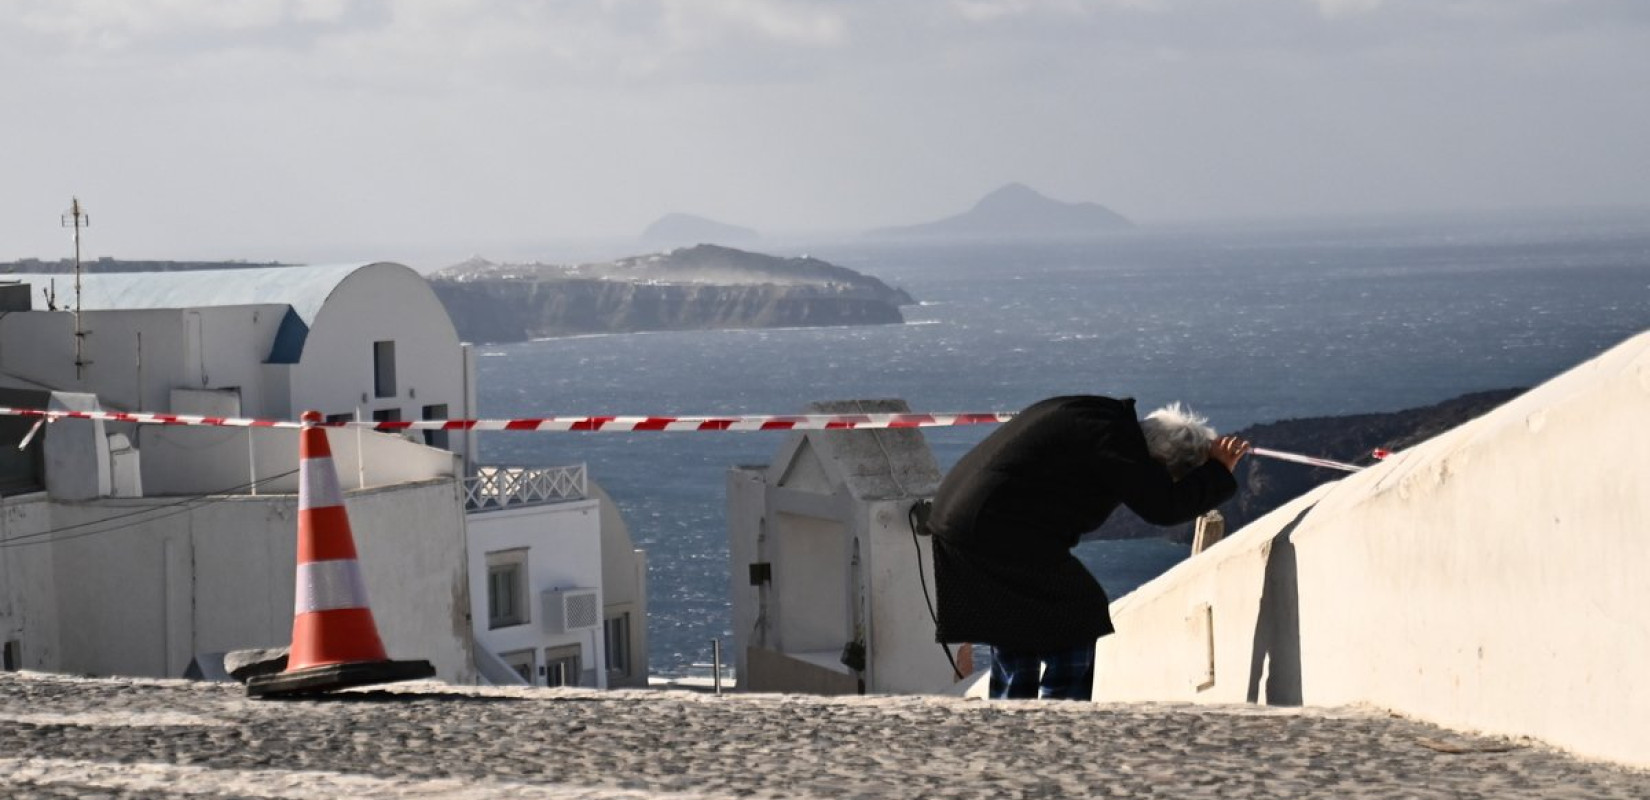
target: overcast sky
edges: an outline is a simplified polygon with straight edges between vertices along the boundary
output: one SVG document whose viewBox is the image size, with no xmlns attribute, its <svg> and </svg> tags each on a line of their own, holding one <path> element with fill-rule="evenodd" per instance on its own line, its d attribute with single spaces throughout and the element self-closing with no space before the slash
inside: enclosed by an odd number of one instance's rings
<svg viewBox="0 0 1650 800">
<path fill-rule="evenodd" d="M 773 233 L 866 228 L 920 222 L 961 211 L 998 185 L 1018 180 L 1058 199 L 1096 201 L 1141 222 L 1585 206 L 1650 206 L 1650 0 L 813 0 L 0 0 L 0 258 L 69 254 L 57 216 L 77 194 L 93 213 L 88 252 L 125 257 L 325 259 L 371 255 L 409 260 L 434 250 L 502 255 L 526 242 L 635 233 L 664 213 L 681 210 Z"/>
</svg>

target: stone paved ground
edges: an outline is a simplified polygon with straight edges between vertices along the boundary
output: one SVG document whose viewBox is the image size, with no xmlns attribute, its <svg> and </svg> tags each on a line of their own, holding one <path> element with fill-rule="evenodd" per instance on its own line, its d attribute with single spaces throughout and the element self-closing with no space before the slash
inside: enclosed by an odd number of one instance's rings
<svg viewBox="0 0 1650 800">
<path fill-rule="evenodd" d="M 1581 761 L 1540 746 L 1464 735 L 1370 711 L 992 702 L 926 697 L 826 699 L 799 696 L 460 688 L 424 683 L 321 701 L 251 701 L 237 685 L 99 680 L 15 673 L 0 675 L 0 797 L 147 798 L 487 797 L 634 800 L 645 798 L 1073 798 L 1096 797 L 1237 798 L 1650 798 L 1650 774 Z"/>
</svg>

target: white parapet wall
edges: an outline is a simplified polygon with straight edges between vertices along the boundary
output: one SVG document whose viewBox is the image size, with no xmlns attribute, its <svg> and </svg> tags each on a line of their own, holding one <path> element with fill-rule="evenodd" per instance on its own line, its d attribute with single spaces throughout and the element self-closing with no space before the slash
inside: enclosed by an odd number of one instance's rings
<svg viewBox="0 0 1650 800">
<path fill-rule="evenodd" d="M 1370 704 L 1453 727 L 1535 738 L 1583 755 L 1650 767 L 1650 600 L 1650 336 L 1644 333 L 1484 416 L 1345 480 L 1318 488 L 1112 604 L 1118 634 L 1100 640 L 1095 699 L 1327 705 Z"/>
<path fill-rule="evenodd" d="M 186 501 L 149 498 L 60 503 L 40 495 L 0 502 L 0 602 L 0 634 L 18 643 L 23 668 L 102 675 L 181 677 L 195 655 L 245 648 L 279 647 L 290 643 L 294 610 L 297 504 L 295 495 L 203 497 Z M 345 503 L 377 629 L 391 658 L 431 660 L 441 681 L 472 684 L 476 677 L 470 642 L 468 577 L 465 570 L 464 521 L 456 483 L 449 478 L 346 493 Z"/>
<path fill-rule="evenodd" d="M 142 485 L 148 496 L 162 496 L 245 492 L 256 482 L 255 494 L 297 493 L 298 438 L 292 429 L 111 424 L 109 431 L 127 431 L 141 455 Z M 347 428 L 328 428 L 327 433 L 330 450 L 343 490 L 359 490 L 461 475 L 460 457 L 450 451 L 425 445 L 402 434 Z"/>
<path fill-rule="evenodd" d="M 15 667 L 105 675 L 181 676 L 196 655 L 243 648 L 285 646 L 291 639 L 295 579 L 297 497 L 292 474 L 263 485 L 261 495 L 244 493 L 248 480 L 295 472 L 297 436 L 292 430 L 150 427 L 142 464 L 157 471 L 144 489 L 158 488 L 168 495 L 107 497 L 110 459 L 104 427 L 136 434 L 132 425 L 64 419 L 45 432 L 53 457 L 47 467 L 67 475 L 47 482 L 54 491 L 0 498 L 0 636 Z M 354 455 L 366 449 L 368 489 L 346 486 L 346 502 L 377 626 L 391 657 L 429 659 L 443 681 L 474 682 L 463 503 L 454 454 L 383 434 L 331 431 L 335 452 L 351 458 L 340 471 L 355 478 Z"/>
</svg>

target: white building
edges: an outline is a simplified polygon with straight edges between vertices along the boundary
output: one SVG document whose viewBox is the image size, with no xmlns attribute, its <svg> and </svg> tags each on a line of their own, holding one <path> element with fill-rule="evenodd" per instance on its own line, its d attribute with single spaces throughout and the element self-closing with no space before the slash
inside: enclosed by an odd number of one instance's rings
<svg viewBox="0 0 1650 800">
<path fill-rule="evenodd" d="M 0 317 L 0 370 L 59 390 L 96 393 L 108 407 L 127 410 L 293 419 L 304 410 L 318 410 L 328 417 L 394 420 L 474 416 L 473 367 L 438 299 L 415 271 L 395 263 L 311 267 L 136 273 L 85 274 L 80 301 L 84 347 L 79 369 L 73 357 L 74 305 L 71 275 L 10 275 L 5 278 L 34 286 L 34 313 Z M 57 313 L 40 311 L 42 288 L 55 284 Z M 468 435 L 454 432 L 444 447 L 468 456 Z"/>
<path fill-rule="evenodd" d="M 470 604 L 478 646 L 477 663 L 494 684 L 508 681 L 498 671 L 506 668 L 530 683 L 543 686 L 640 687 L 647 686 L 646 553 L 632 548 L 629 533 L 611 499 L 589 479 L 583 467 L 533 469 L 484 467 L 465 483 L 469 548 Z"/>
<path fill-rule="evenodd" d="M 31 421 L 0 418 L 0 505 L 1 628 L 11 666 L 99 673 L 177 675 L 188 654 L 285 643 L 290 628 L 295 434 L 291 431 L 56 422 L 20 452 Z M 81 353 L 76 358 L 73 276 L 6 276 L 32 286 L 0 286 L 0 405 L 41 408 L 54 401 L 117 410 L 285 418 L 313 408 L 333 419 L 407 420 L 474 416 L 474 362 L 423 278 L 403 265 L 368 265 L 85 275 L 80 300 Z M 580 467 L 503 471 L 473 466 L 474 439 L 463 431 L 401 435 L 334 430 L 331 439 L 383 636 L 394 656 L 430 658 L 446 680 L 515 680 L 497 669 L 488 646 L 508 627 L 513 658 L 530 639 L 536 660 L 520 672 L 543 684 L 549 656 L 577 646 L 580 684 L 603 687 L 610 680 L 604 635 L 549 629 L 539 615 L 501 626 L 487 601 L 507 602 L 477 570 L 506 548 L 533 552 L 521 591 L 594 589 L 607 630 L 630 629 L 617 654 L 645 653 L 645 590 L 637 579 L 604 598 L 603 571 L 636 575 L 641 561 L 611 503 L 589 490 Z M 162 603 L 126 603 L 118 594 L 67 588 L 89 584 L 168 598 Z M 613 683 L 645 684 L 645 660 L 635 660 L 613 673 Z M 37 310 L 42 288 L 55 283 L 55 310 Z M 215 524 L 230 507 L 262 520 Z M 48 564 L 63 581 L 46 581 L 32 568 Z M 112 523 L 89 523 L 126 514 L 134 526 Z M 179 497 L 230 496 L 208 504 Z M 519 477 L 507 486 L 492 479 L 501 473 Z"/>
<path fill-rule="evenodd" d="M 735 673 L 741 691 L 777 691 L 828 694 L 934 692 L 947 689 L 953 681 L 952 667 L 934 637 L 935 629 L 923 591 L 933 591 L 931 541 L 913 534 L 908 513 L 915 500 L 931 497 L 942 477 L 920 431 L 902 430 L 814 431 L 792 434 L 769 466 L 736 467 L 728 473 L 728 514 Z M 897 413 L 910 411 L 902 400 L 813 404 L 808 413 Z"/>
</svg>

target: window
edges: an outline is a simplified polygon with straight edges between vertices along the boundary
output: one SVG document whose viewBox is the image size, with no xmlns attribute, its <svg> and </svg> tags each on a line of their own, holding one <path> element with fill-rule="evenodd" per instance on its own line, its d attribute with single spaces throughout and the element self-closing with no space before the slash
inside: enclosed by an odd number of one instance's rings
<svg viewBox="0 0 1650 800">
<path fill-rule="evenodd" d="M 611 677 L 625 678 L 631 676 L 630 641 L 630 612 L 624 612 L 606 620 L 604 626 L 604 641 L 607 658 L 607 669 Z"/>
<path fill-rule="evenodd" d="M 402 420 L 402 413 L 400 408 L 388 408 L 386 409 L 377 409 L 372 412 L 372 417 L 375 422 L 398 422 Z M 418 441 L 418 432 L 410 430 L 403 429 L 398 431 L 383 431 L 387 433 L 396 433 L 402 437 L 411 441 Z"/>
<path fill-rule="evenodd" d="M 500 654 L 499 658 L 522 678 L 528 685 L 536 685 L 535 674 L 534 651 L 530 650 L 524 650 Z"/>
<path fill-rule="evenodd" d="M 490 629 L 526 624 L 529 620 L 527 597 L 527 549 L 518 549 L 487 554 L 488 583 L 488 617 Z"/>
<path fill-rule="evenodd" d="M 22 669 L 21 644 L 19 640 L 9 640 L 4 643 L 3 654 L 0 658 L 0 666 L 3 670 L 8 672 Z"/>
<path fill-rule="evenodd" d="M 396 396 L 395 341 L 376 341 L 373 345 L 374 375 L 374 392 L 376 397 L 383 398 Z"/>
<path fill-rule="evenodd" d="M 0 416 L 0 442 L 6 443 L 0 446 L 0 494 L 13 494 L 29 492 L 44 486 L 44 442 L 49 434 L 45 428 L 35 431 L 28 447 L 20 451 L 17 445 L 30 435 L 36 421 L 24 417 Z M 25 407 L 45 407 L 44 394 L 38 395 L 18 393 L 16 402 L 6 396 L 0 396 L 0 405 L 15 405 Z"/>
<path fill-rule="evenodd" d="M 562 686 L 575 687 L 580 685 L 580 673 L 581 669 L 580 646 L 576 644 L 545 648 L 545 686 L 554 687 Z"/>
<path fill-rule="evenodd" d="M 354 413 L 345 413 L 343 414 L 329 414 L 325 416 L 325 421 L 329 423 L 336 423 L 349 422 L 357 419 Z"/>
<path fill-rule="evenodd" d="M 449 431 L 443 430 L 423 430 L 424 442 L 427 446 L 445 449 L 449 449 Z M 425 420 L 448 419 L 448 404 L 424 405 L 421 417 Z"/>
</svg>

